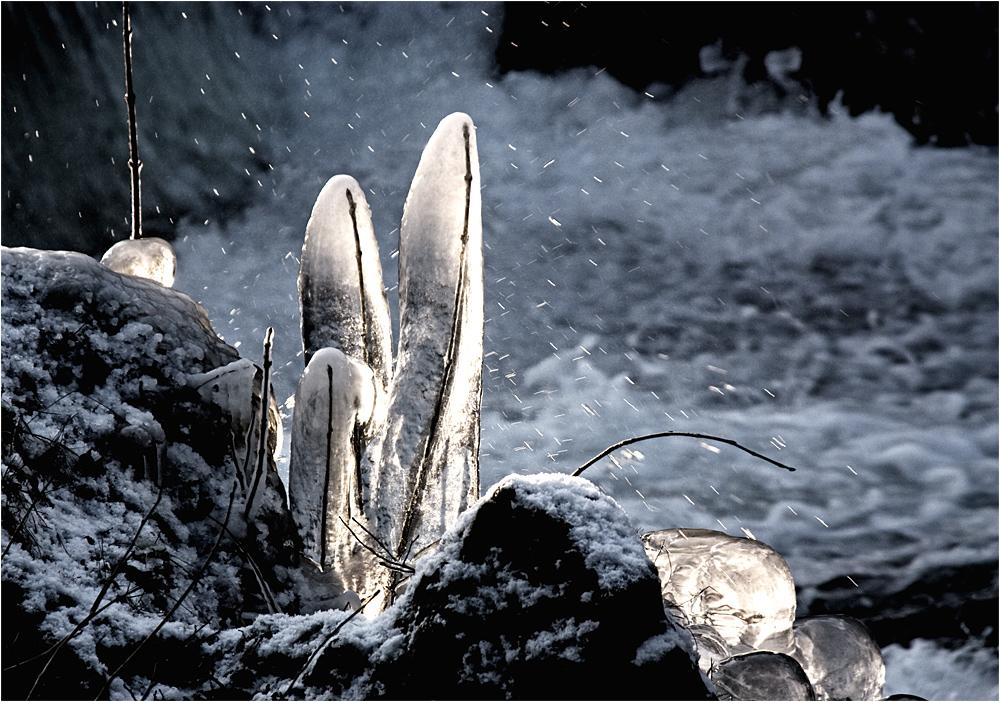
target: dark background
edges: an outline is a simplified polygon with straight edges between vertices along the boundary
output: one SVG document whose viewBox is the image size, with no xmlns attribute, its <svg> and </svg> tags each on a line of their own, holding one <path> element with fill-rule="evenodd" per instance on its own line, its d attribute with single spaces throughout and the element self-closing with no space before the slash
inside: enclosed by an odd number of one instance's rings
<svg viewBox="0 0 1000 702">
<path fill-rule="evenodd" d="M 875 108 L 890 112 L 921 146 L 952 147 L 998 143 L 998 3 L 525 3 L 506 3 L 496 51 L 496 72 L 535 70 L 552 73 L 579 66 L 599 66 L 639 93 L 655 84 L 657 100 L 667 100 L 687 82 L 704 77 L 699 61 L 700 48 L 715 44 L 724 58 L 734 60 L 748 86 L 764 86 L 777 97 L 776 109 L 800 103 L 824 111 L 838 97 L 854 116 Z M 96 255 L 129 234 L 128 154 L 125 119 L 120 3 L 3 3 L 2 124 L 2 240 L 5 245 L 73 249 Z M 266 64 L 269 32 L 262 3 L 237 3 L 245 22 L 232 22 L 232 3 L 184 3 L 191 21 L 178 24 L 179 3 L 136 3 L 132 7 L 136 90 L 138 94 L 140 153 L 145 167 L 159 176 L 143 182 L 143 233 L 171 239 L 177 219 L 187 216 L 223 220 L 244 210 L 256 195 L 244 174 L 265 174 L 273 158 L 271 141 L 252 125 L 280 125 L 286 118 L 280 97 L 254 101 L 263 90 L 278 97 L 285 88 Z M 798 47 L 803 59 L 791 86 L 771 80 L 763 63 L 768 51 Z M 233 88 L 227 99 L 213 101 L 178 98 L 196 93 L 207 72 L 232 63 L 233 51 L 241 53 L 241 73 L 214 75 L 213 89 Z M 197 143 L 186 136 L 193 124 L 207 137 Z M 244 120 L 232 120 L 233 107 L 247 115 Z M 205 188 L 208 182 L 225 185 L 217 190 Z M 170 139 L 170 130 L 186 135 Z"/>
</svg>

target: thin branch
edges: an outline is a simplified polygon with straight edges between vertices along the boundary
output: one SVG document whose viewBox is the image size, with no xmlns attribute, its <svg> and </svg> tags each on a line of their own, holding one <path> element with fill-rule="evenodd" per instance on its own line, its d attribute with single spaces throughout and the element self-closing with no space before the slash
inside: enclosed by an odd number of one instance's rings
<svg viewBox="0 0 1000 702">
<path fill-rule="evenodd" d="M 795 471 L 796 469 L 767 457 L 741 445 L 733 440 L 700 433 L 673 431 L 664 431 L 635 437 L 621 441 L 607 448 L 584 464 L 572 473 L 573 477 L 579 476 L 589 467 L 601 459 L 618 449 L 631 444 L 651 439 L 673 436 L 683 436 L 724 443 L 735 447 L 757 458 L 789 471 Z"/>
<path fill-rule="evenodd" d="M 207 567 L 212 560 L 227 531 L 226 527 L 229 521 L 238 486 L 238 481 L 234 480 L 223 526 L 220 530 L 218 536 L 209 553 L 187 587 L 154 629 L 144 640 L 140 642 L 108 678 L 105 684 L 95 699 L 102 699 L 108 690 L 111 683 L 118 676 L 122 670 L 159 631 L 169 620 L 201 579 Z"/>
<path fill-rule="evenodd" d="M 333 639 L 338 634 L 342 628 L 363 610 L 381 591 L 377 590 L 364 601 L 358 609 L 354 610 L 351 614 L 335 627 L 331 633 L 327 636 L 321 644 L 310 656 L 306 663 L 284 691 L 281 698 L 286 698 L 292 688 L 315 661 L 323 650 Z"/>
<path fill-rule="evenodd" d="M 132 205 L 132 226 L 131 239 L 141 239 L 141 201 L 140 178 L 142 163 L 139 158 L 135 100 L 132 77 L 131 27 L 130 23 L 129 4 L 126 0 L 123 4 L 123 37 L 126 78 L 126 90 L 125 99 L 128 110 L 128 119 L 130 156 L 129 165 L 131 177 Z"/>
</svg>

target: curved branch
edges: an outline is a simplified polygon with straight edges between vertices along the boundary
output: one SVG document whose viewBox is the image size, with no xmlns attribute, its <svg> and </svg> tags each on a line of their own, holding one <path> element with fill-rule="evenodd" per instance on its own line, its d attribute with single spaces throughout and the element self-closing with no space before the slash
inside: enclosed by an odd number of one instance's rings
<svg viewBox="0 0 1000 702">
<path fill-rule="evenodd" d="M 683 436 L 724 443 L 735 447 L 757 458 L 789 471 L 795 471 L 796 469 L 772 459 L 741 445 L 735 441 L 720 437 L 699 433 L 675 431 L 664 431 L 635 437 L 621 441 L 607 448 L 584 464 L 570 475 L 574 477 L 581 475 L 587 468 L 618 449 L 631 444 L 646 440 L 672 436 Z"/>
</svg>

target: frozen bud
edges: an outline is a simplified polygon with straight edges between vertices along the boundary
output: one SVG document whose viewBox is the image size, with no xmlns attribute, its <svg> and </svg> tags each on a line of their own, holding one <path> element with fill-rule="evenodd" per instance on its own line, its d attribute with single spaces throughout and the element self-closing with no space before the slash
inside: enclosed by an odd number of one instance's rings
<svg viewBox="0 0 1000 702">
<path fill-rule="evenodd" d="M 132 275 L 156 281 L 167 287 L 172 287 L 176 271 L 176 255 L 171 245 L 163 239 L 152 237 L 118 242 L 105 253 L 101 260 L 102 264 L 119 273 Z"/>
</svg>

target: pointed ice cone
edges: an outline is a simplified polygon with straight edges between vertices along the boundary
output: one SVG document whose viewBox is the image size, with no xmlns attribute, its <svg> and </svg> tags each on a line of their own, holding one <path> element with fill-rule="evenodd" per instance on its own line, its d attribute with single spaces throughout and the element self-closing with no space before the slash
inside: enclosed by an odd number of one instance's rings
<svg viewBox="0 0 1000 702">
<path fill-rule="evenodd" d="M 774 549 L 758 541 L 730 536 L 721 532 L 702 529 L 667 529 L 646 534 L 642 537 L 646 550 L 659 572 L 664 601 L 681 611 L 689 623 L 709 625 L 721 635 L 734 654 L 756 649 L 790 654 L 792 650 L 792 624 L 795 614 L 796 598 L 793 580 L 786 562 Z"/>
<path fill-rule="evenodd" d="M 289 497 L 291 511 L 302 538 L 305 555 L 340 581 L 343 589 L 363 593 L 368 591 L 368 574 L 374 570 L 359 539 L 350 532 L 363 533 L 358 521 L 363 525 L 362 500 L 366 479 L 358 460 L 358 430 L 370 417 L 375 395 L 371 370 L 343 354 L 339 349 L 325 348 L 315 352 L 296 389 L 290 453 L 289 478 Z"/>
<path fill-rule="evenodd" d="M 483 326 L 483 273 L 480 180 L 475 128 L 469 116 L 457 112 L 441 121 L 423 152 L 406 201 L 400 234 L 400 336 L 395 379 L 392 384 L 387 429 L 372 445 L 369 456 L 373 466 L 373 514 L 380 538 L 394 550 L 393 556 L 402 560 L 435 542 L 463 510 L 479 497 L 478 462 Z"/>
<path fill-rule="evenodd" d="M 154 237 L 124 240 L 113 245 L 102 257 L 101 263 L 119 273 L 133 275 L 156 281 L 167 287 L 172 287 L 176 271 L 176 255 L 171 245 L 165 240 Z"/>
<path fill-rule="evenodd" d="M 369 367 L 374 373 L 376 395 L 373 416 L 366 429 L 365 440 L 370 440 L 384 421 L 392 370 L 391 328 L 378 251 L 369 208 L 363 191 L 353 177 L 338 174 L 330 179 L 319 194 L 307 226 L 302 251 L 298 283 L 303 345 L 307 366 L 315 352 L 324 347 L 338 348 L 349 357 Z"/>
<path fill-rule="evenodd" d="M 821 615 L 798 619 L 794 625 L 795 650 L 792 654 L 799 662 L 812 682 L 819 699 L 839 699 L 872 700 L 881 698 L 885 677 L 885 668 L 881 650 L 871 633 L 864 624 L 855 618 L 844 615 Z"/>
</svg>

